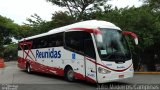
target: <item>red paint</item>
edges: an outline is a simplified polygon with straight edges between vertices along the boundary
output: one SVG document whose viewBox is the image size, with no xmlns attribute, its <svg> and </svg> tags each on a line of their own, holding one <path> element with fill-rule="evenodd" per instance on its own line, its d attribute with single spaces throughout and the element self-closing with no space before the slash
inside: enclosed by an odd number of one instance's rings
<svg viewBox="0 0 160 90">
<path fill-rule="evenodd" d="M 92 83 L 96 83 L 97 82 L 93 79 L 87 76 L 85 76 L 79 73 L 75 72 L 74 77 L 75 75 L 75 79 L 84 80 L 85 80 Z"/>
<path fill-rule="evenodd" d="M 101 34 L 101 31 L 97 29 L 93 29 L 85 28 L 73 28 L 69 30 L 78 30 L 85 31 L 91 33 L 93 33 L 97 35 L 97 34 Z"/>
<path fill-rule="evenodd" d="M 61 76 L 65 75 L 64 74 L 64 70 L 61 68 L 52 67 L 46 66 L 37 62 L 36 62 L 32 60 L 28 60 L 28 61 L 30 64 L 34 72 L 35 71 L 45 73 L 55 74 Z M 18 57 L 18 66 L 19 68 L 24 69 L 26 68 L 26 64 L 27 60 L 20 57 Z M 52 73 L 55 72 L 57 73 Z"/>
<path fill-rule="evenodd" d="M 95 61 L 97 60 L 93 60 L 87 57 L 86 58 L 86 59 L 96 64 L 97 65 L 101 66 L 110 70 L 118 72 L 122 72 L 128 69 L 133 65 L 131 64 L 128 68 L 120 70 L 112 69 L 104 65 L 100 64 L 96 62 Z"/>
<path fill-rule="evenodd" d="M 64 69 L 62 68 L 52 67 L 46 66 L 37 62 L 33 61 L 34 60 L 29 60 L 29 62 L 31 66 L 33 71 L 45 73 L 53 74 L 61 76 L 64 76 Z M 87 81 L 92 83 L 96 83 L 96 81 L 89 77 L 84 77 L 82 74 L 75 72 L 74 77 L 75 75 L 75 79 L 83 80 L 87 80 Z M 20 57 L 18 57 L 18 67 L 22 69 L 25 69 L 26 67 L 25 68 L 27 60 Z M 53 73 L 53 71 L 55 72 L 57 73 Z"/>
<path fill-rule="evenodd" d="M 28 57 L 33 60 L 29 55 L 29 53 L 30 51 L 34 57 L 35 57 L 33 54 L 33 52 L 31 50 L 32 46 L 32 42 L 23 41 L 23 42 L 19 44 L 20 47 L 23 51 L 23 59 L 24 57 L 24 52 L 26 54 L 25 59 L 27 59 L 27 57 Z M 26 50 L 24 50 L 24 46 L 27 46 L 28 47 L 28 51 L 26 53 Z"/>
<path fill-rule="evenodd" d="M 75 72 L 74 75 L 76 79 L 85 80 L 85 76 L 82 75 L 82 74 Z"/>
<path fill-rule="evenodd" d="M 126 36 L 126 35 L 130 35 L 134 38 L 138 38 L 136 34 L 132 32 L 127 31 L 123 31 L 122 34 Z"/>
<path fill-rule="evenodd" d="M 18 63 L 18 67 L 22 69 L 25 69 L 26 67 L 26 60 L 21 59 L 23 58 L 18 57 L 18 61 L 17 59 Z"/>
<path fill-rule="evenodd" d="M 98 83 L 93 79 L 91 78 L 86 76 L 86 81 L 90 82 L 91 83 Z"/>
</svg>

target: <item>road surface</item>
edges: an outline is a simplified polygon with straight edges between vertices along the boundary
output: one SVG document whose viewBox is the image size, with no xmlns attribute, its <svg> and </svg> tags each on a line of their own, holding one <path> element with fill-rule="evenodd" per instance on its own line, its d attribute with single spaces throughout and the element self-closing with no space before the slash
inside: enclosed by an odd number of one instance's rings
<svg viewBox="0 0 160 90">
<path fill-rule="evenodd" d="M 129 89 L 135 85 L 153 85 L 156 89 L 153 90 L 158 90 L 160 89 L 160 85 L 157 84 L 160 84 L 160 75 L 134 75 L 134 77 L 132 78 L 127 79 L 118 81 L 116 82 L 107 83 L 102 85 L 91 84 L 84 81 L 78 81 L 72 82 L 72 83 L 67 81 L 62 77 L 51 75 L 39 73 L 35 73 L 29 74 L 23 70 L 19 69 L 17 66 L 17 62 L 6 62 L 6 67 L 2 69 L 0 69 L 0 90 L 37 90 L 83 90 L 95 90 L 99 89 L 101 90 L 110 88 L 112 90 L 116 90 L 114 89 L 109 87 L 129 86 L 130 87 Z M 150 90 L 151 88 L 147 89 Z M 119 88 L 118 90 L 120 90 Z"/>
</svg>

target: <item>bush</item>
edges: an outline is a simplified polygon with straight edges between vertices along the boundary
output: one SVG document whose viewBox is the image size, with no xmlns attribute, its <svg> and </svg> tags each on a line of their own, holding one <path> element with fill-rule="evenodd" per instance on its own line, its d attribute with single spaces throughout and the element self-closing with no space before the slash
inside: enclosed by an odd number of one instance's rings
<svg viewBox="0 0 160 90">
<path fill-rule="evenodd" d="M 17 44 L 10 44 L 6 46 L 5 45 L 4 54 L 5 61 L 17 60 L 15 59 L 17 59 L 18 48 L 17 50 L 18 46 Z"/>
</svg>

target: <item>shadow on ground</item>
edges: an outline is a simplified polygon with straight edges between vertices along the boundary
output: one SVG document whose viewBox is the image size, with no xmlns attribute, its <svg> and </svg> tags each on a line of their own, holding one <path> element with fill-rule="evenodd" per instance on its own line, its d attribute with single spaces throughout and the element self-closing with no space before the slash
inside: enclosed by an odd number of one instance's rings
<svg viewBox="0 0 160 90">
<path fill-rule="evenodd" d="M 94 89 L 100 89 L 101 87 L 105 87 L 109 88 L 114 86 L 127 85 L 132 85 L 129 83 L 119 82 L 117 81 L 111 82 L 100 84 L 95 83 L 91 83 L 81 80 L 75 80 L 74 82 L 70 82 L 65 79 L 64 77 L 55 75 L 48 74 L 37 72 L 33 72 L 30 74 L 38 76 L 45 77 L 53 79 L 61 80 L 62 81 L 70 83 L 66 85 L 68 86 L 72 86 L 75 85 L 76 86 L 77 85 L 87 87 L 87 88 L 90 87 Z M 21 71 L 26 73 L 28 73 L 24 70 Z M 58 86 L 67 86 L 63 84 L 61 85 Z"/>
</svg>

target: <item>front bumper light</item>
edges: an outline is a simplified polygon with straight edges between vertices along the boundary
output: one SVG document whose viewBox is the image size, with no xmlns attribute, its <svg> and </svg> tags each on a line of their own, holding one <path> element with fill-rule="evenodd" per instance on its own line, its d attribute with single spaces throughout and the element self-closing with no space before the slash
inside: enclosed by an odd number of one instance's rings
<svg viewBox="0 0 160 90">
<path fill-rule="evenodd" d="M 108 74 L 112 72 L 108 70 L 100 67 L 98 68 L 98 72 L 104 74 Z"/>
</svg>

